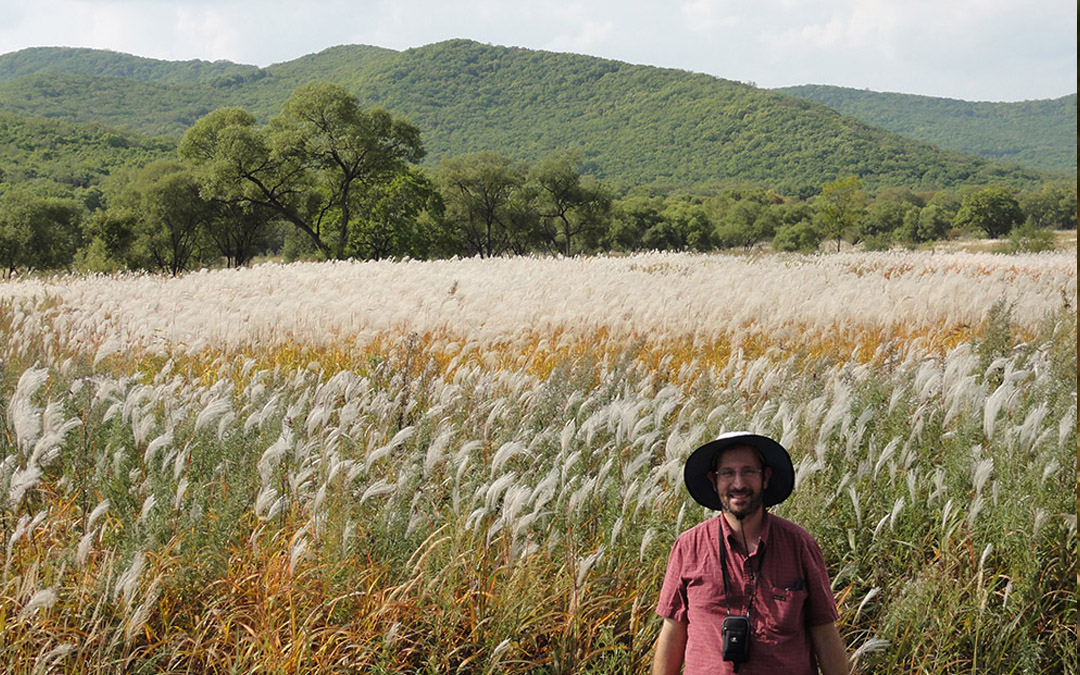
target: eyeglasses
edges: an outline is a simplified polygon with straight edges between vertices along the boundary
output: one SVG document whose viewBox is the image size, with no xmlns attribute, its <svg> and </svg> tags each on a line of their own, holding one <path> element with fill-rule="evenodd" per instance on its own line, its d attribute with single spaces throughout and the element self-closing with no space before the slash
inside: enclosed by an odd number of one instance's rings
<svg viewBox="0 0 1080 675">
<path fill-rule="evenodd" d="M 763 469 L 742 469 L 738 471 L 729 468 L 726 468 L 715 471 L 715 475 L 723 482 L 730 482 L 734 480 L 736 476 L 740 476 L 745 481 L 757 479 L 763 474 Z"/>
</svg>

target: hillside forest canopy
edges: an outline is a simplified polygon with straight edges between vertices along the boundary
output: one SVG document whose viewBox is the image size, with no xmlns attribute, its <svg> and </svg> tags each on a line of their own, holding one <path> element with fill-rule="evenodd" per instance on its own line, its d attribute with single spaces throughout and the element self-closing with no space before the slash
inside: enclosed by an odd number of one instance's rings
<svg viewBox="0 0 1080 675">
<path fill-rule="evenodd" d="M 205 266 L 242 265 L 267 255 L 291 259 L 368 259 L 539 254 L 577 255 L 605 252 L 747 250 L 767 246 L 779 251 L 809 251 L 855 244 L 869 249 L 920 245 L 962 235 L 1008 240 L 1012 250 L 1038 250 L 1053 246 L 1053 230 L 1076 228 L 1076 182 L 1052 177 L 1037 181 L 987 181 L 934 190 L 913 190 L 902 185 L 876 186 L 855 173 L 799 188 L 792 194 L 762 183 L 670 189 L 661 184 L 603 181 L 580 149 L 559 149 L 530 162 L 482 149 L 424 164 L 423 130 L 404 117 L 379 107 L 363 107 L 360 98 L 336 83 L 312 82 L 299 86 L 265 125 L 245 107 L 225 106 L 198 118 L 177 142 L 102 127 L 0 113 L 0 152 L 10 159 L 0 173 L 0 264 L 8 275 L 26 271 L 69 270 L 104 272 L 141 269 L 174 274 Z"/>
</svg>

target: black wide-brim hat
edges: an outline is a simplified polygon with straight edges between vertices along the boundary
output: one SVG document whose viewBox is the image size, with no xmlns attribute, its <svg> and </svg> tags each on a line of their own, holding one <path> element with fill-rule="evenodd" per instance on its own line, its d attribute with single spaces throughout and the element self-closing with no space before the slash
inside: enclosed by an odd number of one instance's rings
<svg viewBox="0 0 1080 675">
<path fill-rule="evenodd" d="M 765 466 L 772 470 L 768 485 L 763 492 L 763 504 L 767 507 L 782 503 L 793 492 L 795 473 L 790 456 L 786 449 L 776 441 L 764 436 L 741 431 L 726 433 L 696 449 L 687 459 L 684 468 L 684 480 L 688 491 L 695 501 L 712 510 L 722 511 L 722 503 L 708 475 L 713 469 L 717 453 L 734 446 L 748 446 L 758 451 Z"/>
</svg>

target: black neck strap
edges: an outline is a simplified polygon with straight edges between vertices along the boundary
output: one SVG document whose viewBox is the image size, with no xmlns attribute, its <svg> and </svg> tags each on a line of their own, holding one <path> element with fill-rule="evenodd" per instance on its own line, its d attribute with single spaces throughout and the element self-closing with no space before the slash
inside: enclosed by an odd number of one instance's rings
<svg viewBox="0 0 1080 675">
<path fill-rule="evenodd" d="M 728 614 L 732 614 L 729 603 L 730 595 L 729 591 L 731 587 L 730 578 L 728 567 L 723 523 L 721 521 L 718 525 L 718 536 L 719 554 L 721 559 L 725 596 L 725 604 Z M 751 587 L 744 615 L 749 616 L 756 590 L 756 581 L 758 574 L 755 574 L 751 566 L 750 572 L 751 578 Z M 763 552 L 759 552 L 758 570 L 759 574 L 763 563 L 762 558 Z M 743 532 L 744 545 L 748 559 L 750 555 L 749 549 L 746 543 L 745 532 Z M 725 516 L 721 515 L 721 519 Z"/>
</svg>

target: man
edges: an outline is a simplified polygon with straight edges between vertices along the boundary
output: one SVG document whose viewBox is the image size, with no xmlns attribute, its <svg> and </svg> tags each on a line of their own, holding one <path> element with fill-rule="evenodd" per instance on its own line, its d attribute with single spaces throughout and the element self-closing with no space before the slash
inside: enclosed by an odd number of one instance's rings
<svg viewBox="0 0 1080 675">
<path fill-rule="evenodd" d="M 690 495 L 699 503 L 722 514 L 681 533 L 673 547 L 657 609 L 664 622 L 657 642 L 653 675 L 675 675 L 685 663 L 685 675 L 727 673 L 782 675 L 814 675 L 819 667 L 824 675 L 847 675 L 847 655 L 835 624 L 838 614 L 819 544 L 802 528 L 765 510 L 787 499 L 794 487 L 794 472 L 789 453 L 776 441 L 756 434 L 729 432 L 695 450 L 686 461 L 683 478 Z"/>
</svg>

